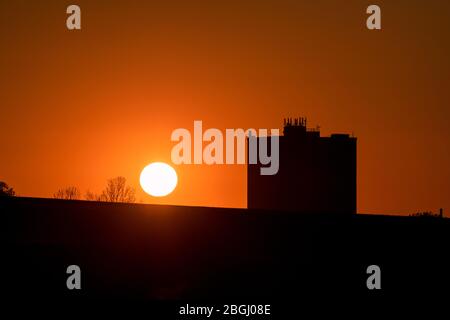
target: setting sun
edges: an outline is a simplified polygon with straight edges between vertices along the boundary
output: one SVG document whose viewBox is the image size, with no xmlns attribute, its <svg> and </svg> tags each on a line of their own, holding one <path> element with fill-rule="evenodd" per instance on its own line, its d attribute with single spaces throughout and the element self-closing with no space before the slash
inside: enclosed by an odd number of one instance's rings
<svg viewBox="0 0 450 320">
<path fill-rule="evenodd" d="M 144 191 L 152 196 L 157 197 L 162 197 L 167 195 L 171 193 L 175 188 L 178 180 L 176 171 L 169 165 L 165 163 L 161 162 L 155 162 L 146 166 L 142 171 L 140 177 L 140 185 Z"/>
</svg>

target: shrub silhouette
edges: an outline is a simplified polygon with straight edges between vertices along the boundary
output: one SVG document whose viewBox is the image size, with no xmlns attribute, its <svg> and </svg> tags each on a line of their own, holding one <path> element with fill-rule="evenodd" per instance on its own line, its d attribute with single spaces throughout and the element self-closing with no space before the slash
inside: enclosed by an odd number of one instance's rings
<svg viewBox="0 0 450 320">
<path fill-rule="evenodd" d="M 4 182 L 2 181 L 0 181 L 0 196 L 15 196 L 15 191 Z"/>
<path fill-rule="evenodd" d="M 422 212 L 419 212 L 411 214 L 410 215 L 410 216 L 419 217 L 436 218 L 442 217 L 442 215 L 441 214 L 437 214 L 430 211 L 426 211 Z"/>
</svg>

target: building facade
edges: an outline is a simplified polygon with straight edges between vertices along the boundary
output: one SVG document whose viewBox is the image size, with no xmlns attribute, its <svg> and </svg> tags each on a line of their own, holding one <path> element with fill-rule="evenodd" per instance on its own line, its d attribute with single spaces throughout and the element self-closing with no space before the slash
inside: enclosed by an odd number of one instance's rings
<svg viewBox="0 0 450 320">
<path fill-rule="evenodd" d="M 357 153 L 356 138 L 345 134 L 333 134 L 329 137 L 321 137 L 319 129 L 307 129 L 306 118 L 299 118 L 295 119 L 285 119 L 283 135 L 279 137 L 279 172 L 275 175 L 260 175 L 261 164 L 247 164 L 247 204 L 249 209 L 263 209 L 305 212 L 338 213 L 356 213 L 356 166 Z"/>
</svg>

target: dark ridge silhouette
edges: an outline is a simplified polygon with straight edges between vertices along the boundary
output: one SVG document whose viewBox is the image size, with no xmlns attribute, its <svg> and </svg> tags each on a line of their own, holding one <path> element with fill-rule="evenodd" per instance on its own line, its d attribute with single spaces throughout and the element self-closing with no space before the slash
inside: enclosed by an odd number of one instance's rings
<svg viewBox="0 0 450 320">
<path fill-rule="evenodd" d="M 278 300 L 323 301 L 328 298 L 352 301 L 356 299 L 397 299 L 401 297 L 430 297 L 448 289 L 450 264 L 447 254 L 450 235 L 450 219 L 426 219 L 415 217 L 356 215 L 341 215 L 317 213 L 305 214 L 276 210 L 234 209 L 112 203 L 71 200 L 1 197 L 3 259 L 2 268 L 2 289 L 10 299 L 24 301 L 41 299 L 74 299 L 121 298 L 143 300 L 161 300 L 244 301 L 248 303 Z M 379 293 L 366 289 L 366 268 L 373 264 L 379 265 L 382 271 L 382 289 Z M 66 288 L 66 267 L 72 264 L 79 265 L 82 271 L 82 291 L 71 291 Z"/>
<path fill-rule="evenodd" d="M 329 137 L 321 137 L 319 128 L 311 129 L 307 128 L 306 118 L 284 120 L 284 135 L 279 137 L 279 172 L 275 175 L 260 175 L 260 169 L 263 165 L 259 163 L 247 165 L 247 198 L 248 208 L 256 209 L 287 210 L 299 212 L 308 212 L 350 214 L 356 213 L 356 138 L 345 134 L 333 134 Z M 270 143 L 267 147 L 270 151 Z M 255 138 L 257 142 L 259 138 Z"/>
</svg>

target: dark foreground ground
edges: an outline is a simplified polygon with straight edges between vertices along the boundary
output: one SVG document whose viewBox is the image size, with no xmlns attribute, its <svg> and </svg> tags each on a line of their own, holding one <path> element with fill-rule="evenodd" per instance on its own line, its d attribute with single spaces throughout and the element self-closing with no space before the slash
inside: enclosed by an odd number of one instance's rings
<svg viewBox="0 0 450 320">
<path fill-rule="evenodd" d="M 450 261 L 449 257 L 450 219 L 361 215 L 347 216 L 302 214 L 231 209 L 103 203 L 25 198 L 0 198 L 2 246 L 2 276 L 1 289 L 4 295 L 2 302 L 52 301 L 81 302 L 101 300 L 155 302 L 169 306 L 166 312 L 174 312 L 185 302 L 211 304 L 217 303 L 274 304 L 284 302 L 283 311 L 291 308 L 293 312 L 311 303 L 335 301 L 351 304 L 357 301 L 376 305 L 398 301 L 450 301 Z M 82 290 L 68 290 L 66 286 L 66 267 L 73 264 L 81 267 Z M 368 290 L 366 268 L 373 264 L 381 266 L 381 290 Z"/>
</svg>

